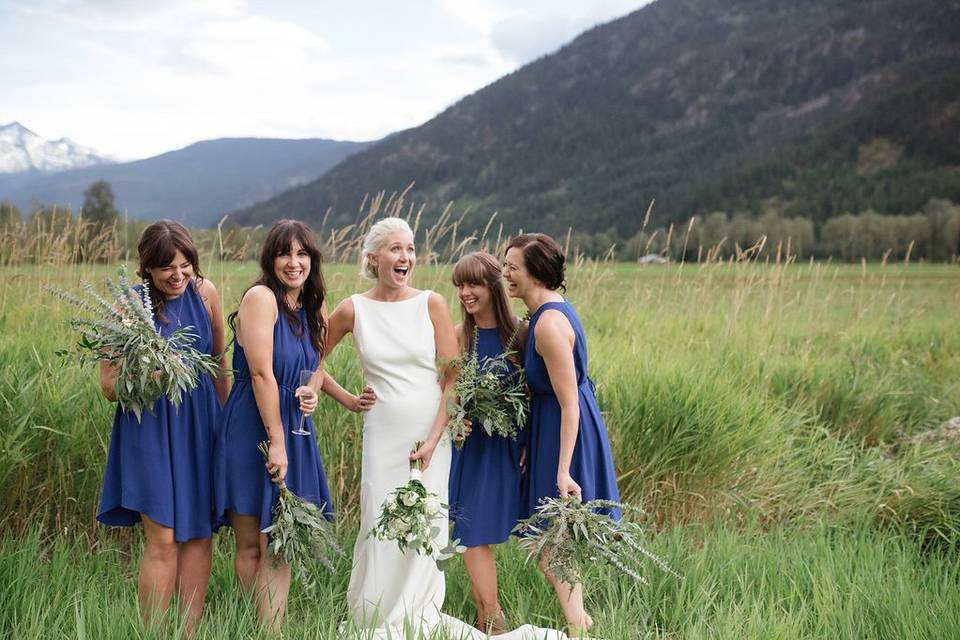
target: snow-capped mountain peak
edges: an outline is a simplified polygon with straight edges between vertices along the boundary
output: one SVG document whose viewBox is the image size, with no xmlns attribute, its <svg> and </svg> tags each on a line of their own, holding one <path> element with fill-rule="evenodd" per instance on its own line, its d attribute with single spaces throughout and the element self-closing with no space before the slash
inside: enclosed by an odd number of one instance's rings
<svg viewBox="0 0 960 640">
<path fill-rule="evenodd" d="M 0 126 L 0 173 L 17 173 L 29 171 L 54 172 L 114 162 L 113 159 L 90 148 L 79 145 L 67 138 L 50 141 L 41 137 L 17 122 Z"/>
</svg>

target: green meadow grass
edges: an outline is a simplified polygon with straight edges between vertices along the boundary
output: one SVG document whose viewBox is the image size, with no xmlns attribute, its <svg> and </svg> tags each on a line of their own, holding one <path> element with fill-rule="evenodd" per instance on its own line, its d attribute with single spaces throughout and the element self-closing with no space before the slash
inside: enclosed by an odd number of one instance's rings
<svg viewBox="0 0 960 640">
<path fill-rule="evenodd" d="M 646 509 L 654 548 L 686 577 L 681 581 L 651 572 L 649 585 L 640 585 L 599 570 L 591 577 L 587 600 L 602 638 L 960 638 L 960 445 L 923 436 L 960 411 L 960 273 L 954 265 L 873 266 L 720 264 L 659 267 L 589 263 L 570 268 L 568 296 L 583 318 L 590 344 L 590 367 L 611 435 L 623 498 Z M 42 290 L 45 283 L 73 289 L 81 278 L 98 280 L 113 267 L 22 267 L 0 270 L 0 636 L 23 638 L 175 637 L 176 621 L 161 630 L 142 630 L 136 608 L 136 574 L 141 542 L 139 530 L 109 530 L 94 519 L 114 407 L 99 396 L 95 372 L 61 364 L 52 354 L 73 340 L 64 323 L 71 309 Z M 361 420 L 325 398 L 315 416 L 321 450 L 347 543 L 356 534 Z M 499 550 L 502 600 L 510 622 L 559 626 L 563 617 L 545 582 L 514 546 Z M 229 533 L 216 543 L 214 573 L 199 638 L 258 637 L 252 610 L 233 583 Z M 345 615 L 348 558 L 309 595 L 294 588 L 286 627 L 287 637 L 330 638 Z M 231 312 L 257 269 L 251 264 L 215 263 L 206 269 Z M 469 583 L 460 564 L 448 576 L 447 613 L 473 620 Z M 332 305 L 365 285 L 353 268 L 336 264 L 325 269 Z M 348 341 L 331 357 L 327 368 L 348 388 L 360 387 L 361 374 Z M 448 267 L 418 267 L 417 284 L 444 293 L 455 308 Z"/>
</svg>

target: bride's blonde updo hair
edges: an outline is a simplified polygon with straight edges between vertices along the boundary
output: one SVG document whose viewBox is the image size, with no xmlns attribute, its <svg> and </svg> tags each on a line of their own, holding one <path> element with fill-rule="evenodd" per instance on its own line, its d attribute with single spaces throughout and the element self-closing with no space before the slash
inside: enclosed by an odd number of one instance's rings
<svg viewBox="0 0 960 640">
<path fill-rule="evenodd" d="M 376 267 L 369 262 L 369 256 L 379 251 L 392 233 L 402 231 L 413 237 L 413 231 L 405 220 L 397 217 L 388 217 L 380 220 L 371 227 L 364 239 L 361 251 L 361 258 L 360 275 L 369 279 L 376 280 L 378 276 Z"/>
</svg>

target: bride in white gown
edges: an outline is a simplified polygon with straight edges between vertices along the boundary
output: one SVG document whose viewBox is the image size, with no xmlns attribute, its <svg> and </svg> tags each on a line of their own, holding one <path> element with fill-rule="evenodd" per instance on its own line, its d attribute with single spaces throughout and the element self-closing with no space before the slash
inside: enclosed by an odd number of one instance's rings
<svg viewBox="0 0 960 640">
<path fill-rule="evenodd" d="M 353 566 L 347 595 L 354 637 L 398 640 L 423 637 L 438 637 L 453 640 L 478 640 L 491 637 L 464 622 L 441 613 L 445 595 L 445 579 L 432 558 L 411 552 L 402 553 L 394 541 L 381 541 L 368 537 L 388 493 L 408 480 L 410 453 L 415 441 L 425 441 L 413 458 L 423 458 L 423 484 L 447 502 L 451 447 L 446 431 L 445 393 L 452 389 L 453 377 L 449 372 L 438 381 L 437 362 L 448 362 L 459 355 L 448 304 L 441 295 L 408 286 L 416 260 L 413 235 L 405 220 L 385 217 L 373 226 L 364 241 L 362 273 L 376 282 L 370 290 L 343 300 L 329 318 L 326 354 L 330 353 L 347 332 L 352 332 L 367 384 L 376 393 L 377 401 L 364 417 L 362 454 L 360 531 L 353 552 Z M 567 637 L 562 632 L 525 625 L 513 631 L 493 637 L 508 640 L 561 640 Z M 448 530 L 441 526 L 434 548 L 447 547 Z M 324 389 L 346 405 L 343 389 Z"/>
</svg>

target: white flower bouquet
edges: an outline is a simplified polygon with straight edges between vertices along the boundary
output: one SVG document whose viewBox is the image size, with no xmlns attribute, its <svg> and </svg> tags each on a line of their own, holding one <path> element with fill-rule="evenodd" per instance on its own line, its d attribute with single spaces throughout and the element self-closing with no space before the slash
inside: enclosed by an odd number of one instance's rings
<svg viewBox="0 0 960 640">
<path fill-rule="evenodd" d="M 395 540 L 401 551 L 412 550 L 419 554 L 431 555 L 439 562 L 449 559 L 464 550 L 456 539 L 445 548 L 435 549 L 435 539 L 440 532 L 440 526 L 446 526 L 449 506 L 441 501 L 437 495 L 428 491 L 422 482 L 422 461 L 416 460 L 411 464 L 410 477 L 406 484 L 396 489 L 388 495 L 381 508 L 377 523 L 368 536 L 381 540 Z M 416 442 L 413 450 L 418 450 L 423 442 Z"/>
<path fill-rule="evenodd" d="M 105 279 L 106 297 L 98 293 L 89 282 L 82 282 L 84 297 L 56 288 L 47 288 L 55 295 L 94 317 L 72 318 L 68 324 L 81 335 L 73 350 L 59 350 L 57 354 L 83 364 L 105 360 L 119 367 L 116 388 L 117 401 L 123 410 L 133 412 L 139 422 L 144 409 L 152 413 L 154 403 L 162 396 L 166 396 L 176 408 L 180 406 L 183 393 L 195 389 L 201 375 L 219 372 L 218 358 L 195 349 L 192 344 L 195 337 L 190 326 L 175 330 L 167 339 L 157 331 L 147 283 L 139 295 L 130 285 L 125 267 L 120 267 L 117 280 Z"/>
</svg>

